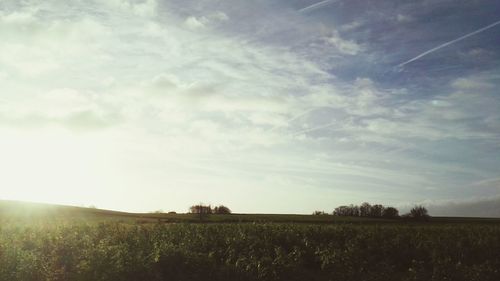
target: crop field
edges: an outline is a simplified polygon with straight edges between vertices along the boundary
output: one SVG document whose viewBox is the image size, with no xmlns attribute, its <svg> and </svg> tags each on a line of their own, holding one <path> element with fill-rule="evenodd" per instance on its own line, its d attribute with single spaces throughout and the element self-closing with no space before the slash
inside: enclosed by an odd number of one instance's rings
<svg viewBox="0 0 500 281">
<path fill-rule="evenodd" d="M 500 281 L 500 225 L 496 219 L 434 218 L 428 222 L 411 222 L 399 220 L 368 219 L 328 216 L 286 215 L 217 215 L 200 218 L 192 214 L 132 214 L 85 208 L 0 202 L 0 281 L 63 281 L 212 280 L 427 280 Z"/>
<path fill-rule="evenodd" d="M 0 281 L 79 280 L 83 281 L 182 280 L 458 280 L 477 281 L 500 280 L 500 226 L 496 224 L 331 224 L 257 223 L 215 223 L 207 224 L 185 223 L 153 223 L 139 224 L 127 222 L 66 222 L 50 223 L 42 222 L 23 224 L 13 222 L 3 223 L 0 229 Z"/>
</svg>

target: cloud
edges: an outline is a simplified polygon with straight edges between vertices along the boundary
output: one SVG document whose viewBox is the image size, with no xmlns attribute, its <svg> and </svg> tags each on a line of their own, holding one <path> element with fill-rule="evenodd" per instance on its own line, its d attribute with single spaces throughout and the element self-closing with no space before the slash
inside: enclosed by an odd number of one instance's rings
<svg viewBox="0 0 500 281">
<path fill-rule="evenodd" d="M 340 37 L 338 33 L 339 32 L 334 32 L 331 36 L 324 38 L 324 41 L 337 49 L 341 54 L 348 55 L 356 55 L 361 52 L 363 51 L 363 47 L 354 41 L 350 40 L 346 40 Z"/>
<path fill-rule="evenodd" d="M 434 216 L 454 216 L 477 217 L 493 217 L 500 218 L 500 196 L 495 196 L 488 198 L 483 198 L 464 200 L 452 201 L 444 203 L 434 203 L 428 205 L 429 212 Z"/>
<path fill-rule="evenodd" d="M 456 79 L 451 83 L 452 87 L 453 87 L 458 90 L 477 90 L 475 91 L 488 90 L 494 88 L 494 84 L 485 81 L 480 77 L 469 77 L 465 78 L 460 78 Z"/>
<path fill-rule="evenodd" d="M 76 56 L 89 57 L 94 62 L 105 60 L 104 51 L 100 42 L 109 35 L 108 30 L 105 26 L 89 16 L 79 17 L 70 21 L 62 18 L 57 18 L 46 20 L 42 17 L 39 9 L 27 9 L 10 13 L 3 12 L 0 16 L 0 29 L 3 39 L 3 43 L 0 47 L 0 62 L 11 71 L 15 71 L 17 75 L 24 75 L 30 78 L 52 74 L 63 69 L 71 68 Z"/>
<path fill-rule="evenodd" d="M 414 21 L 413 17 L 412 17 L 408 15 L 403 14 L 399 14 L 396 16 L 396 20 L 401 23 L 406 23 Z"/>
<path fill-rule="evenodd" d="M 157 14 L 158 4 L 156 0 L 143 0 L 139 1 L 127 0 L 96 0 L 97 3 L 122 12 L 133 14 L 133 15 L 148 18 L 153 17 Z"/>
<path fill-rule="evenodd" d="M 205 28 L 205 24 L 201 21 L 196 18 L 197 17 L 191 16 L 186 19 L 185 24 L 188 28 L 193 29 Z"/>
<path fill-rule="evenodd" d="M 215 25 L 219 23 L 224 22 L 229 20 L 229 17 L 224 13 L 220 11 L 218 11 L 207 15 L 198 17 L 192 16 L 187 17 L 184 23 L 189 29 L 193 29 L 194 30 L 198 29 L 202 29 L 212 25 Z"/>
<path fill-rule="evenodd" d="M 360 20 L 356 20 L 351 22 L 350 23 L 344 24 L 339 28 L 340 31 L 345 32 L 349 32 L 357 29 L 363 25 L 364 23 L 364 22 Z"/>
<path fill-rule="evenodd" d="M 16 101 L 11 101 L 0 107 L 0 123 L 11 127 L 30 128 L 53 126 L 58 126 L 74 130 L 89 130 L 100 129 L 116 125 L 121 122 L 120 112 L 114 109 L 102 101 L 96 101 L 97 96 L 92 92 L 83 93 L 71 88 L 62 88 L 60 89 L 54 89 L 47 92 L 41 92 L 29 101 L 24 100 Z"/>
<path fill-rule="evenodd" d="M 489 178 L 491 179 L 482 180 L 477 182 L 473 184 L 474 186 L 485 187 L 489 187 L 500 188 L 500 178 Z"/>
<path fill-rule="evenodd" d="M 35 18 L 33 14 L 30 12 L 25 11 L 23 12 L 18 12 L 8 13 L 0 12 L 0 20 L 3 24 L 3 28 L 19 28 L 21 29 L 30 25 L 35 22 Z"/>
<path fill-rule="evenodd" d="M 155 75 L 151 80 L 150 86 L 159 91 L 167 91 L 172 89 L 176 89 L 180 87 L 180 82 L 178 78 L 174 75 L 166 73 Z M 144 85 L 148 86 L 147 83 Z"/>
<path fill-rule="evenodd" d="M 392 203 L 430 198 L 463 198 L 471 195 L 467 183 L 495 177 L 496 157 L 500 129 L 499 102 L 495 92 L 498 76 L 495 71 L 481 68 L 472 75 L 463 72 L 422 82 L 417 78 L 434 76 L 435 72 L 379 74 L 402 55 L 397 49 L 413 40 L 425 38 L 419 20 L 425 12 L 403 5 L 388 15 L 373 7 L 360 14 L 351 2 L 344 2 L 325 13 L 300 14 L 292 2 L 238 1 L 131 1 L 123 0 L 79 2 L 25 1 L 7 9 L 0 5 L 0 79 L 3 85 L 0 100 L 0 131 L 13 137 L 4 147 L 13 146 L 12 159 L 24 148 L 11 144 L 28 139 L 39 140 L 50 133 L 57 144 L 59 135 L 80 139 L 110 160 L 108 167 L 118 167 L 108 175 L 118 175 L 107 183 L 111 186 L 138 191 L 147 186 L 152 193 L 163 195 L 175 191 L 211 196 L 211 188 L 225 196 L 240 192 L 247 194 L 257 186 L 263 192 L 257 204 L 270 204 L 287 191 L 297 195 L 296 201 L 312 208 L 330 208 L 333 204 L 354 203 L 358 199 Z M 397 14 L 412 17 L 413 23 L 396 30 Z M 478 196 L 494 193 L 493 188 L 482 186 Z"/>
</svg>

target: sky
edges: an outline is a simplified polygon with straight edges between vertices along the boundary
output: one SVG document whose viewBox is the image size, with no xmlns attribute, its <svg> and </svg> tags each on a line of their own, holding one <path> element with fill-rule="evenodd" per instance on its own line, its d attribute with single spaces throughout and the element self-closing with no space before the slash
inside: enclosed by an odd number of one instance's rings
<svg viewBox="0 0 500 281">
<path fill-rule="evenodd" d="M 500 216 L 500 2 L 483 0 L 348 0 L 326 1 L 300 0 L 73 0 L 0 0 L 0 199 L 46 202 L 139 212 L 159 210 L 186 212 L 191 205 L 199 203 L 228 205 L 234 212 L 265 213 L 310 213 L 317 209 L 330 212 L 339 205 L 369 202 L 405 208 L 418 203 L 428 207 L 431 215 Z"/>
</svg>

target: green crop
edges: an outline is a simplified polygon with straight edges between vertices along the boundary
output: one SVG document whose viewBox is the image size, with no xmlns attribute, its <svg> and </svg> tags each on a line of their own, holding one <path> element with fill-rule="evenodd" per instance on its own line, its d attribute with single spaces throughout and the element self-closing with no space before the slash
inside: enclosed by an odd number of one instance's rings
<svg viewBox="0 0 500 281">
<path fill-rule="evenodd" d="M 68 223 L 29 225 L 6 223 L 0 229 L 0 281 L 109 281 L 202 280 L 420 280 L 488 281 L 500 280 L 500 226 L 475 224 L 437 225 L 412 224 L 357 225 L 257 224 L 145 224 L 138 225 L 122 223 Z"/>
</svg>

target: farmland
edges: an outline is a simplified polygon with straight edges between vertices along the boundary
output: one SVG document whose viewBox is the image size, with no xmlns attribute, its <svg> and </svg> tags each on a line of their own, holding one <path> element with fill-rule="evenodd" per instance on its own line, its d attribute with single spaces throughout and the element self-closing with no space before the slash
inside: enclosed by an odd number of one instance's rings
<svg viewBox="0 0 500 281">
<path fill-rule="evenodd" d="M 197 224 L 195 215 L 130 214 L 83 208 L 63 207 L 24 206 L 14 213 L 12 202 L 8 214 L 4 204 L 0 233 L 0 280 L 12 281 L 45 280 L 273 280 L 500 280 L 500 225 L 497 220 L 451 219 L 439 218 L 429 223 L 417 223 L 381 220 L 350 220 L 331 216 L 255 215 L 230 215 L 218 218 L 211 217 Z M 35 208 L 38 216 L 32 213 Z"/>
</svg>

